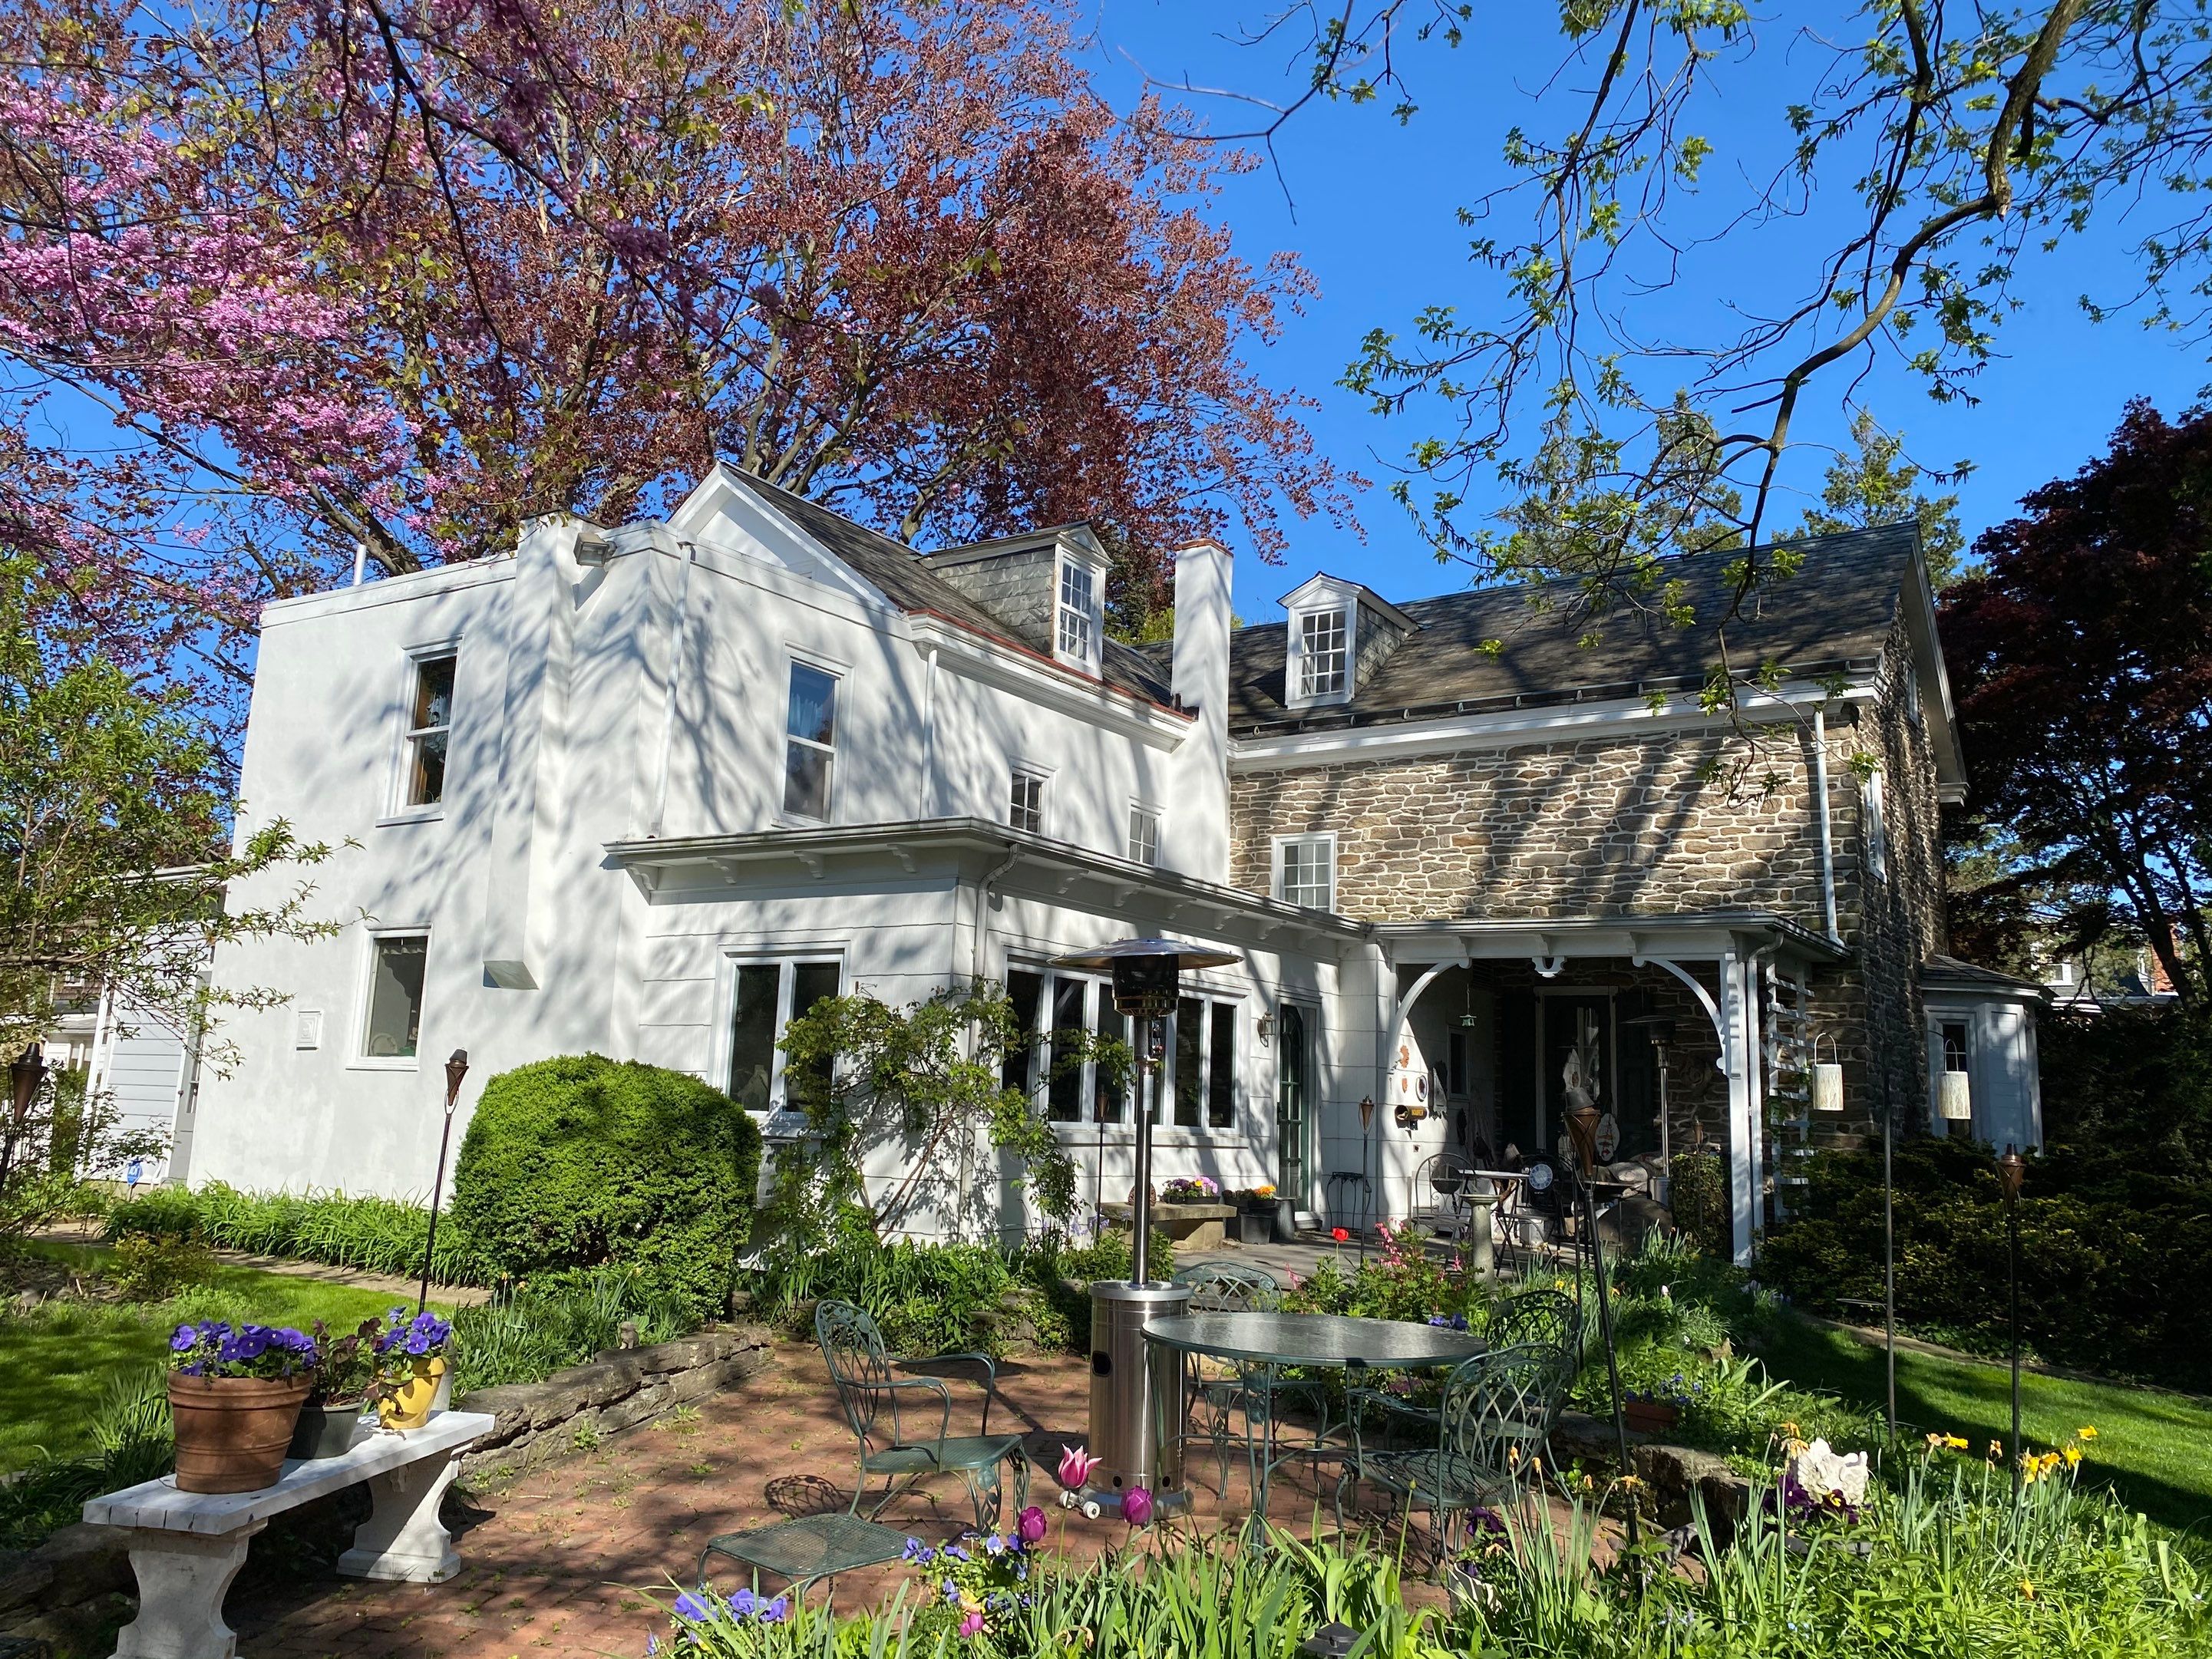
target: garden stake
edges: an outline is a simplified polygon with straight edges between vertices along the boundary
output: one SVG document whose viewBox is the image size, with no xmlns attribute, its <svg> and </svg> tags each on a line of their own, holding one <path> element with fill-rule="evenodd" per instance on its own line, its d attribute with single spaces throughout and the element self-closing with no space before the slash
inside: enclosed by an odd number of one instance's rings
<svg viewBox="0 0 2212 1659">
<path fill-rule="evenodd" d="M 36 1098 L 46 1073 L 40 1042 L 30 1042 L 11 1065 L 12 1115 L 3 1145 L 0 1145 L 0 1190 L 3 1188 L 12 1168 L 15 1147 L 24 1131 L 32 1103 Z"/>
<path fill-rule="evenodd" d="M 429 1222 L 417 1311 L 418 1316 L 425 1310 L 432 1270 L 444 1172 L 447 1163 L 452 1123 L 459 1094 L 470 1065 L 465 1049 L 456 1049 L 446 1064 L 447 1090 L 440 1154 L 430 1201 Z"/>
<path fill-rule="evenodd" d="M 1638 1513 L 1633 1464 L 1630 1455 L 1613 1319 L 1611 1314 L 1595 1202 L 1594 1176 L 1596 1154 L 1595 1134 L 1600 1115 L 1593 1103 L 1565 1114 L 1581 1175 L 1584 1220 L 1588 1235 L 1601 1334 L 1607 1355 L 1618 1451 L 1629 1501 L 1626 1529 L 1629 1547 L 1632 1550 L 1638 1545 Z"/>
<path fill-rule="evenodd" d="M 1893 1233 L 1893 1181 L 1892 1162 L 1893 1121 L 1887 1079 L 1885 1075 L 1882 1088 L 1885 1283 L 1885 1336 L 1888 1449 L 1894 1454 L 1898 1441 L 1895 1327 L 1895 1262 Z"/>
<path fill-rule="evenodd" d="M 2012 1484 L 2014 1500 L 2018 1500 L 2023 1482 L 2021 1389 L 2021 1354 L 2018 1285 L 2018 1201 L 2027 1165 L 2013 1145 L 2008 1144 L 2004 1155 L 1996 1161 L 2007 1206 L 2010 1338 L 2010 1383 Z"/>
</svg>

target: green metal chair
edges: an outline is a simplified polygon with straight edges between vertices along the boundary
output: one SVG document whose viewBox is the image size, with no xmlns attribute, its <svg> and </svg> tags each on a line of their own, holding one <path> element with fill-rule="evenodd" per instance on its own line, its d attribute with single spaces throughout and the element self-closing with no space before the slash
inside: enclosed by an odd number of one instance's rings
<svg viewBox="0 0 2212 1659">
<path fill-rule="evenodd" d="M 1577 1300 L 1555 1291 L 1530 1291 L 1502 1299 L 1492 1305 L 1482 1333 L 1492 1352 L 1540 1343 L 1556 1346 L 1570 1358 L 1569 1385 L 1580 1363 L 1584 1314 Z M 1346 1391 L 1350 1414 L 1380 1420 L 1387 1441 L 1403 1435 L 1425 1442 L 1433 1441 L 1440 1423 L 1439 1408 L 1420 1406 L 1378 1389 L 1359 1388 Z"/>
<path fill-rule="evenodd" d="M 872 1316 L 848 1302 L 824 1301 L 817 1308 L 817 1335 L 846 1420 L 858 1441 L 859 1473 L 850 1512 L 858 1515 L 871 1478 L 884 1479 L 885 1491 L 867 1515 L 872 1521 L 897 1497 L 928 1476 L 946 1472 L 960 1475 L 970 1496 L 978 1531 L 988 1529 L 990 1511 L 998 1506 L 1002 1467 L 1011 1465 L 1015 1479 L 1014 1508 L 1026 1502 L 1029 1468 L 1019 1436 L 990 1436 L 988 1423 L 991 1397 L 995 1390 L 995 1363 L 983 1353 L 941 1354 L 927 1359 L 900 1360 L 890 1358 Z M 892 1372 L 953 1361 L 978 1364 L 985 1371 L 981 1433 L 970 1437 L 951 1436 L 951 1395 L 943 1379 L 930 1376 L 895 1376 Z M 939 1411 L 933 1436 L 912 1432 L 908 1425 L 925 1426 L 932 1407 Z"/>
<path fill-rule="evenodd" d="M 1219 1470 L 1218 1490 L 1225 1493 L 1231 1454 L 1241 1438 L 1249 1459 L 1255 1434 L 1272 1449 L 1282 1403 L 1295 1403 L 1314 1411 L 1323 1398 L 1318 1384 L 1297 1381 L 1257 1389 L 1237 1366 L 1209 1370 L 1196 1355 L 1190 1357 L 1185 1409 L 1191 1416 L 1203 1415 L 1204 1425 L 1194 1437 L 1206 1439 L 1215 1449 Z M 1269 1312 L 1277 1310 L 1281 1287 L 1271 1275 L 1258 1268 L 1229 1261 L 1203 1260 L 1178 1267 L 1170 1282 L 1192 1289 L 1189 1312 Z M 1230 1420 L 1234 1412 L 1244 1413 L 1248 1429 L 1242 1437 L 1233 1433 Z"/>
<path fill-rule="evenodd" d="M 1391 1496 L 1407 1509 L 1426 1510 L 1444 1559 L 1463 1545 L 1469 1511 L 1508 1507 L 1530 1488 L 1540 1488 L 1547 1466 L 1550 1437 L 1575 1375 L 1575 1362 L 1553 1343 L 1540 1342 L 1490 1351 L 1458 1366 L 1446 1380 L 1433 1443 L 1422 1449 L 1369 1450 L 1358 1418 L 1354 1417 L 1352 1453 L 1340 1480 L 1336 1500 L 1340 1528 L 1345 1487 L 1364 1483 Z"/>
</svg>

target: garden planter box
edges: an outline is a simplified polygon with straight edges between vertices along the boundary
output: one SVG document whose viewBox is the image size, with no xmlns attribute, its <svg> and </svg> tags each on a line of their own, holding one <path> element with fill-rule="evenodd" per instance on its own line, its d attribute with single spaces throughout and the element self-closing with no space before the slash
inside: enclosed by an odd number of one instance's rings
<svg viewBox="0 0 2212 1659">
<path fill-rule="evenodd" d="M 313 1376 L 305 1371 L 290 1379 L 171 1376 L 168 1389 L 176 1440 L 176 1485 L 179 1491 L 207 1494 L 225 1494 L 261 1490 L 276 1483 Z"/>
<path fill-rule="evenodd" d="M 1662 1402 L 1630 1400 L 1624 1402 L 1624 1412 L 1626 1425 L 1632 1431 L 1642 1433 L 1655 1433 L 1674 1427 L 1680 1419 L 1680 1409 L 1674 1405 Z"/>
<path fill-rule="evenodd" d="M 302 1406 L 286 1456 L 306 1461 L 322 1460 L 343 1455 L 362 1431 L 361 1419 L 365 1407 L 360 1400 L 347 1402 L 307 1402 Z"/>
</svg>

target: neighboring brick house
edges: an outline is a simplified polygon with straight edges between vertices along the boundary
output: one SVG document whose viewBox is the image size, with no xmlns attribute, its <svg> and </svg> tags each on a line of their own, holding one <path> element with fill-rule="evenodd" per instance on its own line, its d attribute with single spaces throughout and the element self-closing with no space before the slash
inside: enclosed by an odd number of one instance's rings
<svg viewBox="0 0 2212 1659">
<path fill-rule="evenodd" d="M 1478 591 L 1394 605 L 1355 584 L 1320 576 L 1289 595 L 1287 623 L 1243 629 L 1231 638 L 1231 879 L 1279 897 L 1325 893 L 1328 908 L 1373 925 L 1397 969 L 1407 1035 L 1390 1087 L 1441 1092 L 1443 1110 L 1393 1143 L 1383 1174 L 1449 1144 L 1478 1154 L 1551 1146 L 1559 1134 L 1560 1067 L 1583 1016 L 1595 1019 L 1605 1059 L 1600 1100 L 1616 1108 L 1623 1153 L 1659 1150 L 1650 1019 L 1668 1019 L 1669 1142 L 1702 1136 L 1732 1152 L 1740 1252 L 1788 1195 L 1800 1149 L 1868 1132 L 1885 1104 L 1914 1121 L 1933 1099 L 1923 974 L 1961 994 L 1944 936 L 1939 805 L 1964 792 L 1956 734 L 1916 531 L 1908 525 L 1810 540 L 1796 572 L 1769 581 L 1728 625 L 1735 553 L 1702 555 L 1671 567 L 1699 622 L 1686 629 L 1633 609 L 1589 619 L 1570 584 Z M 2019 1050 L 1978 1073 L 1977 1132 L 2029 1145 L 2039 1139 L 2031 1021 L 1988 1034 Z M 1761 671 L 1733 716 L 1716 716 L 1700 696 L 1723 652 L 1738 672 Z M 1808 1067 L 1817 1060 L 1842 1065 L 1842 1112 L 1813 1114 Z M 2020 1005 L 2023 982 L 1984 974 L 1984 1000 Z"/>
</svg>

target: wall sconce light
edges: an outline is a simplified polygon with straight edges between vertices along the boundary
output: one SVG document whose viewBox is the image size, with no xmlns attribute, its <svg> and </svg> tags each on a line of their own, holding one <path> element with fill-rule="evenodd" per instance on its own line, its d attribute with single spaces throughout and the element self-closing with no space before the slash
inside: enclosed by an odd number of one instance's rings
<svg viewBox="0 0 2212 1659">
<path fill-rule="evenodd" d="M 1259 1015 L 1256 1024 L 1256 1032 L 1259 1042 L 1263 1045 L 1270 1043 L 1274 1030 L 1274 1017 L 1271 1012 L 1263 1012 Z"/>
<path fill-rule="evenodd" d="M 1965 1072 L 1947 1071 L 1942 1073 L 1939 1087 L 1939 1108 L 1941 1117 L 1950 1121 L 1972 1121 L 1972 1113 L 1970 1074 Z"/>
</svg>

